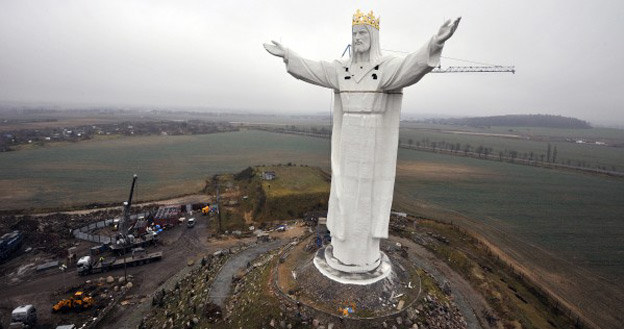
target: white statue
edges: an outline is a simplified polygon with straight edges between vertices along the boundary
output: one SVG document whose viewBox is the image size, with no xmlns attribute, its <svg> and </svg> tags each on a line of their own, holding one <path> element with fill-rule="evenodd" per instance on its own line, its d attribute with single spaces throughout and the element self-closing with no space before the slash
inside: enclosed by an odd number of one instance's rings
<svg viewBox="0 0 624 329">
<path fill-rule="evenodd" d="M 304 59 L 289 49 L 274 41 L 263 46 L 269 53 L 283 58 L 288 72 L 294 77 L 313 84 L 333 89 L 335 93 L 331 147 L 331 163 L 332 177 L 327 224 L 332 236 L 330 254 L 325 253 L 327 262 L 333 268 L 344 272 L 362 273 L 374 270 L 381 263 L 380 240 L 388 237 L 388 227 L 393 195 L 398 145 L 399 122 L 402 99 L 402 88 L 412 85 L 438 65 L 444 42 L 452 36 L 462 18 L 448 20 L 422 49 L 405 57 L 387 56 L 382 55 L 379 40 L 379 19 L 374 17 L 373 12 L 365 15 L 358 10 L 353 17 L 352 28 L 352 44 L 353 54 L 350 59 L 330 62 Z"/>
</svg>

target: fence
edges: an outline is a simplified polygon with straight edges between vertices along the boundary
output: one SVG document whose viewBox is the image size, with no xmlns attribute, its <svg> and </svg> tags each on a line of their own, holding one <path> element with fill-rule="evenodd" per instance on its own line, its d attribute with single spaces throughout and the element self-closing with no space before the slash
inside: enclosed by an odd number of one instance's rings
<svg viewBox="0 0 624 329">
<path fill-rule="evenodd" d="M 72 234 L 76 237 L 74 238 L 88 241 L 102 244 L 106 244 L 115 242 L 115 239 L 110 237 L 106 235 L 92 234 L 88 233 L 97 229 L 106 227 L 114 224 L 115 219 L 109 219 L 107 220 L 101 221 L 94 223 L 92 223 L 86 226 L 73 230 Z"/>
</svg>

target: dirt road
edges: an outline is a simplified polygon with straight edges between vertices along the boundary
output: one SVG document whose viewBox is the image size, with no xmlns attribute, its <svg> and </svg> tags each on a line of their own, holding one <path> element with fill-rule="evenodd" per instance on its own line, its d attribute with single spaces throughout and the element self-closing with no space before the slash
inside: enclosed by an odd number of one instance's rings
<svg viewBox="0 0 624 329">
<path fill-rule="evenodd" d="M 222 307 L 224 302 L 229 295 L 233 276 L 240 270 L 246 267 L 247 263 L 255 259 L 261 254 L 281 246 L 288 242 L 287 240 L 276 240 L 274 241 L 259 245 L 256 247 L 248 249 L 236 255 L 225 264 L 215 279 L 210 289 L 209 294 L 210 301 Z"/>
</svg>

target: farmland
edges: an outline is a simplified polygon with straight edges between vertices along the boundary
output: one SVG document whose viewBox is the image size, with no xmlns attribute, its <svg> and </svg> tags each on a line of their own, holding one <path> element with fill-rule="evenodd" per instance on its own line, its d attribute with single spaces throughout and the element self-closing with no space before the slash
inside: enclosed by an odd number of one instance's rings
<svg viewBox="0 0 624 329">
<path fill-rule="evenodd" d="M 553 163 L 581 169 L 596 169 L 620 173 L 624 172 L 624 130 L 611 128 L 571 129 L 532 127 L 475 127 L 402 121 L 400 131 L 400 142 L 402 146 L 426 149 L 441 149 L 458 153 L 469 152 L 488 154 L 494 157 L 514 158 L 521 159 L 527 162 Z M 265 129 L 298 133 L 329 136 L 331 126 L 319 124 L 293 125 L 278 127 L 265 125 Z"/>
<path fill-rule="evenodd" d="M 599 317 L 612 317 L 619 312 L 607 312 L 610 306 L 618 305 L 624 289 L 620 281 L 624 274 L 624 223 L 621 216 L 624 211 L 624 186 L 622 179 L 462 157 L 400 149 L 394 207 L 425 217 L 448 221 L 477 233 L 492 243 L 503 253 L 536 275 L 535 279 L 548 283 L 547 289 L 561 294 L 574 306 Z M 244 130 L 239 132 L 206 135 L 134 137 L 103 141 L 91 141 L 68 145 L 0 154 L 0 186 L 0 209 L 47 208 L 76 206 L 97 202 L 119 202 L 126 197 L 131 175 L 136 172 L 140 177 L 136 197 L 141 201 L 200 191 L 205 180 L 218 173 L 237 172 L 248 166 L 289 162 L 317 166 L 327 170 L 329 165 L 329 141 L 326 139 Z M 617 154 L 611 156 L 620 163 L 623 157 Z M 603 149 L 617 152 L 616 147 Z"/>
<path fill-rule="evenodd" d="M 458 151 L 464 151 L 468 145 L 469 151 L 474 151 L 480 146 L 490 149 L 489 153 L 496 156 L 501 152 L 507 157 L 511 151 L 517 152 L 517 158 L 531 158 L 537 161 L 547 161 L 548 145 L 551 144 L 551 153 L 557 147 L 556 163 L 588 168 L 599 168 L 612 171 L 624 171 L 622 160 L 624 155 L 624 131 L 616 129 L 599 128 L 587 129 L 521 128 L 498 127 L 486 128 L 473 128 L 461 127 L 461 131 L 458 127 L 429 125 L 404 124 L 400 137 L 403 144 L 421 145 L 431 147 L 434 142 L 438 148 L 449 148 L 444 145 L 459 145 Z M 607 144 L 598 146 L 596 142 Z"/>
<path fill-rule="evenodd" d="M 104 141 L 90 141 L 55 147 L 0 153 L 0 187 L 0 209 L 5 210 L 31 208 L 35 209 L 69 207 L 94 203 L 120 202 L 126 198 L 133 173 L 140 175 L 136 196 L 138 201 L 157 199 L 200 191 L 203 187 L 205 180 L 215 174 L 239 171 L 250 165 L 281 163 L 303 163 L 327 168 L 329 164 L 329 144 L 324 140 L 303 138 L 295 136 L 243 131 L 244 132 L 206 135 L 133 137 Z"/>
</svg>

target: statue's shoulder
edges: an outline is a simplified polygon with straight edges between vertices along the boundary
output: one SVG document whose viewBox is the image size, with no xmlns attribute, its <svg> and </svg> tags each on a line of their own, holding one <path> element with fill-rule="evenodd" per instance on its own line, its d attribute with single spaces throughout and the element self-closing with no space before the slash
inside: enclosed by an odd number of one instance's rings
<svg viewBox="0 0 624 329">
<path fill-rule="evenodd" d="M 338 59 L 334 60 L 334 65 L 341 67 L 349 67 L 350 63 L 350 58 L 344 59 L 340 58 L 342 59 Z"/>
<path fill-rule="evenodd" d="M 403 57 L 394 55 L 383 55 L 379 61 L 379 64 L 392 63 L 390 62 L 402 61 Z"/>
</svg>

